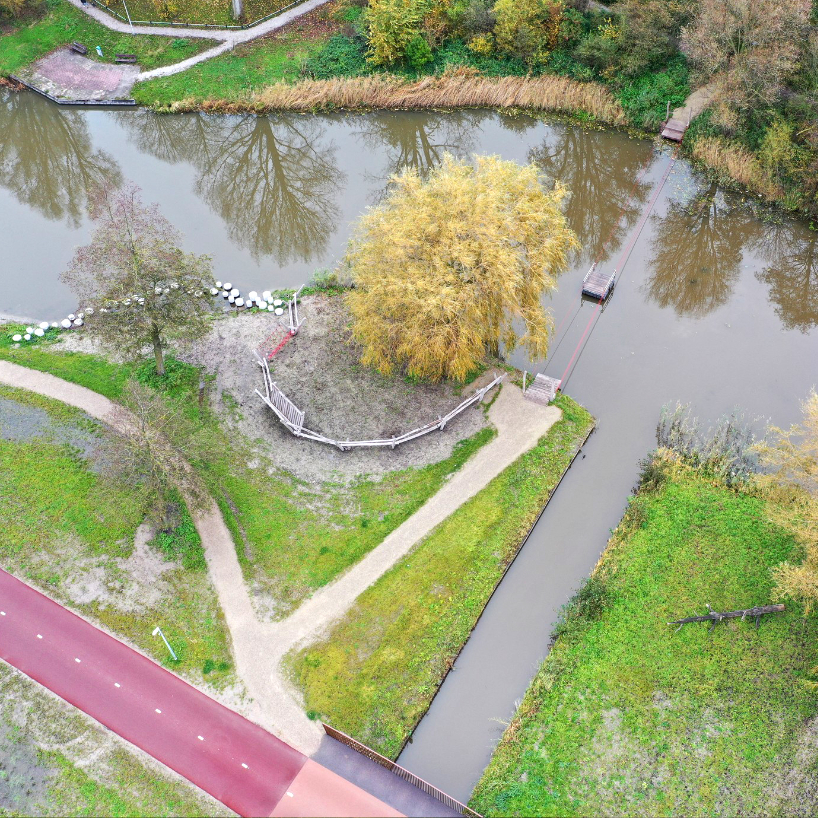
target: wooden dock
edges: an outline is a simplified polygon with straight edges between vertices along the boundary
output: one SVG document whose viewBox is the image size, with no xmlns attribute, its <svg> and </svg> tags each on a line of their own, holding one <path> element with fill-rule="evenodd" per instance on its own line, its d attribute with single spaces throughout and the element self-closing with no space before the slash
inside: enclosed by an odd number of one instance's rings
<svg viewBox="0 0 818 818">
<path fill-rule="evenodd" d="M 616 270 L 609 274 L 599 272 L 596 268 L 595 262 L 583 278 L 582 294 L 603 301 L 609 296 L 614 286 L 617 272 Z"/>
<path fill-rule="evenodd" d="M 661 137 L 677 142 L 681 142 L 685 132 L 689 124 L 679 119 L 670 117 L 665 123 L 661 132 Z"/>
<path fill-rule="evenodd" d="M 534 379 L 524 392 L 524 396 L 531 401 L 544 405 L 550 404 L 555 397 L 560 385 L 560 380 L 541 374 L 537 374 Z"/>
</svg>

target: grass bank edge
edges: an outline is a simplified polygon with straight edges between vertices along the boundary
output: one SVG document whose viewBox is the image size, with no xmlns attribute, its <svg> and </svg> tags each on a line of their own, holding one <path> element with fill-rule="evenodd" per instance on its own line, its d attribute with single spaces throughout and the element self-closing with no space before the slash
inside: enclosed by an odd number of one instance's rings
<svg viewBox="0 0 818 818">
<path fill-rule="evenodd" d="M 628 666 L 629 682 L 613 677 L 600 684 L 595 696 L 588 697 L 588 679 L 596 663 L 604 667 L 606 648 L 616 637 L 603 619 L 618 607 L 633 607 L 634 592 L 626 583 L 646 574 L 638 561 L 627 563 L 635 548 L 647 553 L 649 544 L 656 542 L 653 525 L 662 541 L 661 516 L 678 500 L 670 492 L 686 489 L 695 500 L 687 503 L 701 515 L 689 529 L 705 526 L 715 517 L 728 537 L 739 538 L 747 526 L 759 535 L 747 541 L 747 555 L 733 569 L 721 550 L 716 555 L 721 575 L 706 563 L 700 549 L 691 548 L 693 565 L 701 558 L 698 581 L 675 564 L 662 576 L 649 578 L 661 592 L 670 572 L 678 570 L 680 581 L 692 586 L 688 600 L 674 600 L 673 610 L 684 616 L 689 606 L 702 606 L 709 597 L 720 611 L 725 600 L 713 599 L 714 587 L 752 586 L 748 599 L 732 600 L 737 608 L 769 601 L 757 592 L 756 580 L 769 591 L 773 584 L 769 569 L 793 544 L 786 532 L 777 531 L 765 511 L 765 500 L 751 490 L 730 488 L 684 464 L 669 467 L 659 485 L 630 497 L 630 503 L 589 578 L 566 606 L 555 630 L 556 641 L 537 672 L 474 791 L 468 804 L 485 815 L 530 814 L 520 812 L 520 798 L 535 814 L 558 815 L 611 814 L 613 797 L 621 814 L 732 814 L 747 809 L 747 814 L 758 814 L 767 789 L 778 774 L 776 748 L 772 727 L 769 743 L 740 731 L 747 726 L 738 715 L 745 700 L 755 698 L 726 678 L 727 711 L 720 707 L 715 695 L 696 695 L 684 687 L 684 675 L 676 690 L 669 682 L 665 695 L 668 709 L 655 716 L 645 743 L 633 746 L 623 743 L 624 753 L 636 759 L 643 752 L 645 786 L 628 787 L 626 770 L 604 771 L 585 755 L 586 748 L 596 748 L 598 724 L 607 709 L 621 704 L 615 697 L 617 685 L 640 690 L 641 677 L 637 668 Z M 778 641 L 778 649 L 768 651 L 790 672 L 794 653 L 800 660 L 801 669 L 787 676 L 786 686 L 796 692 L 766 719 L 783 723 L 790 717 L 791 726 L 808 728 L 818 714 L 818 702 L 806 686 L 798 683 L 816 662 L 815 638 L 818 622 L 803 620 L 797 606 L 788 606 L 787 612 L 762 623 L 759 640 Z M 697 731 L 685 706 L 692 700 L 733 716 L 740 725 L 733 738 L 735 755 L 732 759 L 721 742 L 723 733 L 729 738 L 736 725 L 717 726 L 700 744 L 693 740 L 689 752 L 701 759 L 713 759 L 697 765 L 676 758 L 677 769 L 692 771 L 693 782 L 679 772 L 680 790 L 666 799 L 663 791 L 669 782 L 656 767 L 673 763 L 674 750 L 667 748 L 674 734 L 673 716 L 680 710 L 681 736 L 692 737 Z M 759 758 L 758 745 L 775 747 L 768 774 L 756 788 L 740 786 L 741 781 L 724 781 L 715 767 L 720 763 L 741 772 L 741 761 L 751 765 Z M 742 673 L 739 653 L 755 632 L 752 624 L 737 621 L 716 628 L 734 628 L 722 638 L 731 641 L 721 662 L 739 677 Z M 670 639 L 681 638 L 665 625 L 664 611 L 658 611 L 654 634 L 642 627 L 645 642 L 665 640 L 671 655 L 675 649 L 685 660 L 694 658 Z M 621 723 L 636 736 L 639 715 L 625 711 Z M 751 665 L 744 677 L 754 673 L 770 683 L 770 670 L 760 663 Z M 818 754 L 797 761 L 813 771 L 818 767 Z M 722 646 L 707 634 L 706 651 L 717 653 Z M 806 749 L 795 738 L 784 754 Z M 682 524 L 681 531 L 695 545 L 696 535 Z M 756 575 L 746 569 L 752 564 L 753 548 L 757 550 Z M 604 787 L 584 779 L 610 777 Z M 785 800 L 771 814 L 788 814 Z M 639 655 L 638 638 L 628 643 L 630 650 Z M 539 792 L 526 793 L 526 786 L 541 787 Z M 669 551 L 678 550 L 678 542 L 664 546 Z M 759 771 L 751 769 L 751 780 L 756 781 Z M 746 633 L 734 633 L 740 627 L 750 628 Z M 547 711 L 549 720 L 536 720 Z M 721 782 L 718 788 L 711 787 L 713 779 Z M 590 752 L 604 752 L 604 744 Z M 695 635 L 695 625 L 684 636 Z M 559 748 L 573 747 L 562 755 Z M 609 585 L 613 582 L 620 583 L 612 591 Z M 634 638 L 630 631 L 622 639 Z M 626 742 L 620 736 L 610 740 Z M 651 652 L 643 645 L 646 657 Z"/>
<path fill-rule="evenodd" d="M 528 451 L 463 505 L 359 597 L 354 607 L 323 640 L 287 655 L 284 665 L 294 684 L 303 691 L 309 717 L 324 720 L 392 759 L 398 756 L 429 707 L 490 600 L 555 491 L 595 427 L 594 419 L 583 407 L 562 394 L 556 400 L 564 416 Z M 345 653 L 367 651 L 366 639 L 375 634 L 370 672 L 333 673 L 332 667 L 316 669 Z M 519 487 L 539 465 L 546 471 L 523 501 L 524 512 L 509 511 L 510 504 L 498 503 L 498 497 L 507 499 L 504 488 Z M 452 595 L 461 594 L 454 604 L 444 601 L 440 617 L 437 597 L 447 592 L 442 577 L 435 574 L 434 558 L 445 561 L 450 570 Z M 382 627 L 380 615 L 391 616 L 387 602 L 401 599 L 394 586 L 409 585 L 413 593 L 389 623 Z M 471 541 L 479 540 L 483 548 L 473 560 Z M 386 727 L 381 720 L 381 710 L 396 720 Z M 377 700 L 377 709 L 371 713 L 366 706 L 367 699 Z M 465 570 L 457 576 L 457 552 Z M 482 506 L 488 517 L 474 522 Z M 405 625 L 399 620 L 405 609 L 410 609 Z M 385 678 L 377 679 L 383 662 L 386 666 Z M 400 646 L 406 645 L 410 657 L 405 660 Z M 366 711 L 364 721 L 356 717 L 362 707 Z M 390 624 L 394 628 L 395 639 L 388 638 Z M 432 600 L 428 611 L 424 609 L 427 597 Z M 390 671 L 389 661 L 398 663 Z M 323 698 L 321 681 L 326 681 Z"/>
</svg>

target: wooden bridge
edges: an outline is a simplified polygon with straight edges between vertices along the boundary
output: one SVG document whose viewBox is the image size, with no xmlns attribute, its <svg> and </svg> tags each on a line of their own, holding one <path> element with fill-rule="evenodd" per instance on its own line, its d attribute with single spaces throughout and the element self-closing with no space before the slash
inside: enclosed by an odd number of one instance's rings
<svg viewBox="0 0 818 818">
<path fill-rule="evenodd" d="M 524 374 L 523 390 L 524 396 L 529 400 L 544 405 L 550 404 L 554 399 L 559 388 L 561 381 L 543 374 L 537 374 L 534 379 L 526 389 L 525 375 Z"/>
<path fill-rule="evenodd" d="M 614 287 L 617 273 L 615 269 L 611 275 L 597 271 L 597 265 L 595 261 L 583 279 L 582 294 L 603 301 L 609 296 Z"/>
</svg>

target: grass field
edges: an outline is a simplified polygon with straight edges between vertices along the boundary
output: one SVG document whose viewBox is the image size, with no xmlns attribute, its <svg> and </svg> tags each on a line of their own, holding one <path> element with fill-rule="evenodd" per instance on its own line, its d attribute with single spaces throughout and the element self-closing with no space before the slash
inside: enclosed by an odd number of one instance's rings
<svg viewBox="0 0 818 818">
<path fill-rule="evenodd" d="M 207 681 L 221 687 L 234 680 L 229 640 L 219 607 L 207 575 L 202 545 L 182 504 L 177 527 L 141 549 L 135 549 L 135 535 L 144 513 L 144 499 L 139 486 L 108 476 L 105 468 L 95 468 L 106 456 L 100 426 L 74 409 L 29 393 L 0 387 L 0 398 L 18 405 L 17 425 L 45 424 L 45 430 L 7 439 L 15 426 L 7 417 L 0 447 L 0 524 L 0 560 L 8 570 L 123 637 L 160 662 L 198 682 Z M 162 643 L 150 634 L 155 626 L 161 624 L 180 661 L 172 661 Z"/>
<path fill-rule="evenodd" d="M 288 658 L 289 669 L 304 691 L 308 711 L 386 755 L 394 758 L 426 710 L 453 660 L 465 642 L 488 599 L 593 423 L 589 413 L 564 395 L 557 400 L 564 416 L 533 449 L 521 457 L 449 518 L 407 556 L 359 597 L 351 611 L 322 641 Z"/>
<path fill-rule="evenodd" d="M 146 70 L 181 61 L 215 44 L 211 39 L 192 39 L 188 40 L 156 35 L 135 35 L 123 34 L 106 28 L 63 0 L 48 0 L 45 15 L 37 19 L 8 24 L 0 36 L 0 76 L 13 74 L 48 53 L 75 40 L 82 42 L 88 47 L 88 59 L 112 63 L 115 53 L 135 53 L 142 69 Z M 104 58 L 100 60 L 95 51 L 97 44 L 102 48 Z"/>
<path fill-rule="evenodd" d="M 768 522 L 763 499 L 713 484 L 687 467 L 678 466 L 658 490 L 641 492 L 632 502 L 592 578 L 567 611 L 554 649 L 541 667 L 474 794 L 471 805 L 485 815 L 616 815 L 639 816 L 708 815 L 810 815 L 818 809 L 815 783 L 818 772 L 818 696 L 803 683 L 818 660 L 818 624 L 814 617 L 804 620 L 798 607 L 788 603 L 786 614 L 765 617 L 757 631 L 752 621 L 729 620 L 709 633 L 706 625 L 689 625 L 677 632 L 667 621 L 704 612 L 706 602 L 721 612 L 770 602 L 772 585 L 770 568 L 790 555 L 792 540 Z"/>
</svg>

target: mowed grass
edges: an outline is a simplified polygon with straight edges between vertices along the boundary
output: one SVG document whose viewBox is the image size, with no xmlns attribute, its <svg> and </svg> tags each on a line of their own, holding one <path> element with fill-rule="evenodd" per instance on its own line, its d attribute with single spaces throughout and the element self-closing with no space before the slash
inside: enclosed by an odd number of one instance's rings
<svg viewBox="0 0 818 818">
<path fill-rule="evenodd" d="M 589 413 L 563 395 L 557 400 L 564 417 L 532 448 L 459 509 L 397 565 L 361 595 L 347 616 L 320 642 L 288 657 L 290 673 L 302 688 L 309 712 L 394 759 L 426 710 L 451 663 L 464 644 L 500 578 L 594 423 Z"/>
<path fill-rule="evenodd" d="M 74 447 L 64 442 L 35 438 L 25 442 L 0 440 L 0 531 L 0 561 L 6 569 L 126 639 L 163 664 L 198 681 L 206 680 L 221 686 L 233 679 L 228 635 L 215 594 L 208 580 L 201 542 L 183 505 L 178 527 L 151 547 L 154 559 L 133 561 L 135 532 L 144 515 L 144 496 L 139 486 L 96 473 Z M 99 429 L 90 420 L 58 403 L 28 393 L 4 388 L 1 396 L 45 410 L 60 425 L 82 421 L 81 429 Z M 155 626 L 161 625 L 180 661 L 173 661 L 162 643 L 151 635 Z M 157 590 L 156 596 L 145 600 L 146 590 Z"/>
<path fill-rule="evenodd" d="M 486 428 L 457 444 L 451 457 L 429 466 L 392 472 L 379 481 L 361 480 L 350 486 L 326 483 L 312 488 L 281 471 L 270 475 L 266 469 L 251 470 L 240 464 L 246 457 L 217 467 L 222 510 L 238 544 L 245 543 L 238 551 L 247 579 L 270 599 L 270 612 L 276 619 L 285 616 L 315 590 L 326 584 L 377 546 L 439 489 L 445 480 L 495 434 L 494 429 Z"/>
<path fill-rule="evenodd" d="M 229 52 L 194 66 L 180 74 L 151 80 L 134 86 L 133 96 L 141 104 L 163 107 L 182 100 L 197 103 L 212 99 L 229 102 L 245 99 L 255 91 L 278 81 L 295 82 L 301 77 L 304 62 L 318 52 L 329 38 L 336 24 L 329 20 L 331 3 L 325 8 L 320 8 L 289 25 L 281 32 L 237 47 Z"/>
<path fill-rule="evenodd" d="M 210 39 L 185 39 L 154 35 L 131 35 L 109 30 L 64 0 L 47 0 L 46 12 L 42 17 L 10 24 L 7 33 L 0 35 L 0 75 L 13 74 L 50 52 L 75 40 L 79 41 L 88 47 L 88 58 L 98 61 L 113 63 L 115 53 L 135 53 L 142 69 L 147 70 L 180 61 L 216 44 Z M 101 60 L 94 50 L 97 45 L 101 46 L 104 56 Z"/>
<path fill-rule="evenodd" d="M 764 617 L 758 631 L 751 620 L 720 622 L 711 634 L 705 625 L 687 625 L 677 633 L 668 621 L 706 612 L 705 602 L 722 612 L 771 602 L 770 568 L 791 555 L 792 541 L 768 521 L 764 500 L 715 485 L 686 467 L 677 467 L 658 491 L 640 493 L 632 502 L 591 580 L 568 610 L 555 647 L 541 667 L 474 794 L 471 805 L 485 815 L 808 815 L 818 810 L 816 722 L 818 696 L 803 683 L 818 660 L 818 623 L 790 603 L 785 614 Z"/>
</svg>

